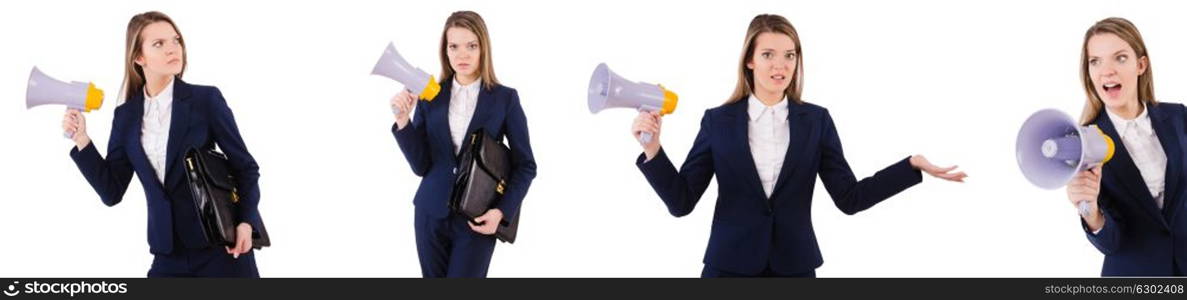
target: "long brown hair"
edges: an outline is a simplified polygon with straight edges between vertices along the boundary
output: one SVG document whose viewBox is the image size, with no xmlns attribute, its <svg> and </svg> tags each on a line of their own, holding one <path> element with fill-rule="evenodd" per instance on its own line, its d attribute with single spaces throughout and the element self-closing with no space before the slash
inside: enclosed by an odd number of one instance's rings
<svg viewBox="0 0 1187 300">
<path fill-rule="evenodd" d="M 797 104 L 802 103 L 801 97 L 803 88 L 803 68 L 802 49 L 798 33 L 791 23 L 784 17 L 772 14 L 761 14 L 753 18 L 748 28 L 739 62 L 737 83 L 731 96 L 726 100 L 725 105 L 744 99 L 753 93 L 754 87 L 753 71 L 746 67 L 753 58 L 753 53 L 757 38 L 761 33 L 777 33 L 789 36 L 795 45 L 796 63 L 796 69 L 791 82 L 784 93 L 787 98 Z"/>
<path fill-rule="evenodd" d="M 447 80 L 456 74 L 450 64 L 447 52 L 447 45 L 448 43 L 446 34 L 449 29 L 455 27 L 469 30 L 477 36 L 480 50 L 479 75 L 482 81 L 482 85 L 489 90 L 499 84 L 494 71 L 491 54 L 490 38 L 484 21 L 478 13 L 471 11 L 458 11 L 451 14 L 447 19 L 441 35 L 440 49 L 439 53 L 442 70 L 441 81 Z"/>
<path fill-rule="evenodd" d="M 145 84 L 145 77 L 142 67 L 136 64 L 135 60 L 143 54 L 141 33 L 145 27 L 158 22 L 165 22 L 171 25 L 178 36 L 180 45 L 183 49 L 182 54 L 182 70 L 176 76 L 176 78 L 181 78 L 187 65 L 187 51 L 184 51 L 185 47 L 185 40 L 172 19 L 163 13 L 156 11 L 143 12 L 132 17 L 127 26 L 126 37 L 125 74 L 119 97 L 121 100 L 126 101 L 131 93 L 135 93 L 141 91 Z"/>
<path fill-rule="evenodd" d="M 1158 103 L 1154 95 L 1152 68 L 1147 48 L 1139 31 L 1133 23 L 1123 18 L 1111 17 L 1097 22 L 1087 30 L 1084 37 L 1080 70 L 1080 75 L 1083 86 L 1087 95 L 1087 99 L 1080 120 L 1082 125 L 1088 125 L 1098 116 L 1104 105 L 1096 91 L 1095 86 L 1089 73 L 1088 54 L 1087 48 L 1089 39 L 1099 34 L 1114 34 L 1126 42 L 1134 51 L 1135 58 L 1140 62 L 1142 58 L 1146 58 L 1146 69 L 1138 78 L 1138 101 L 1143 102 L 1148 107 Z"/>
</svg>

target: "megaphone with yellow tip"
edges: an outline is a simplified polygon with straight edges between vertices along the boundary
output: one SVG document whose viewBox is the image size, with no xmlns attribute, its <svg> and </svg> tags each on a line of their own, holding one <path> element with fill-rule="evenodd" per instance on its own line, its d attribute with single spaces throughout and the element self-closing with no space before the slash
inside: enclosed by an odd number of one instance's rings
<svg viewBox="0 0 1187 300">
<path fill-rule="evenodd" d="M 588 105 L 592 114 L 607 108 L 629 108 L 644 111 L 657 111 L 664 115 L 674 112 L 678 101 L 678 95 L 660 85 L 629 81 L 613 72 L 604 62 L 596 67 L 591 77 L 588 88 Z M 640 135 L 640 142 L 649 143 L 651 139 L 651 133 L 645 132 Z"/>
<path fill-rule="evenodd" d="M 1105 164 L 1113 157 L 1116 147 L 1115 142 L 1096 125 L 1080 126 L 1067 114 L 1054 109 L 1045 109 L 1034 113 L 1025 122 L 1017 135 L 1016 146 L 1016 160 L 1023 174 L 1032 184 L 1045 189 L 1056 189 L 1067 185 L 1077 173 Z M 1076 204 L 1082 217 L 1089 215 L 1091 208 L 1087 201 L 1081 200 Z"/>
<path fill-rule="evenodd" d="M 104 97 L 103 91 L 95 87 L 94 83 L 74 82 L 65 82 L 51 77 L 40 71 L 37 67 L 33 67 L 27 85 L 26 99 L 27 109 L 44 105 L 64 105 L 70 108 L 86 112 L 100 108 Z"/>
<path fill-rule="evenodd" d="M 420 99 L 426 101 L 432 101 L 437 95 L 440 92 L 441 88 L 433 76 L 424 71 L 409 64 L 397 51 L 393 43 L 389 43 L 384 52 L 374 67 L 371 74 L 383 76 L 399 82 Z"/>
</svg>

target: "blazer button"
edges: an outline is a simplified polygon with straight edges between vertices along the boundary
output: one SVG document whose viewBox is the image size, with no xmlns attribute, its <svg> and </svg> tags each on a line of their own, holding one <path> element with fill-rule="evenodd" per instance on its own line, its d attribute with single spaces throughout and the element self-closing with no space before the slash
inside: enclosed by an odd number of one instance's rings
<svg viewBox="0 0 1187 300">
<path fill-rule="evenodd" d="M 456 175 L 457 173 L 457 169 L 455 166 L 452 170 L 453 174 Z"/>
</svg>

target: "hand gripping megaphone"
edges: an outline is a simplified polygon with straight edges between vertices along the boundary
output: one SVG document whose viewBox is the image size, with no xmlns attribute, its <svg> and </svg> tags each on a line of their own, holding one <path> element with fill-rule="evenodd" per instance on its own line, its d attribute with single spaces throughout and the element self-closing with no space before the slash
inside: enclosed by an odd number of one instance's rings
<svg viewBox="0 0 1187 300">
<path fill-rule="evenodd" d="M 26 99 L 27 109 L 43 105 L 62 105 L 85 112 L 100 108 L 104 97 L 103 91 L 95 87 L 94 83 L 74 82 L 64 82 L 51 77 L 40 71 L 37 67 L 33 67 L 27 84 Z"/>
<path fill-rule="evenodd" d="M 671 114 L 677 106 L 678 97 L 675 93 L 659 85 L 631 81 L 624 78 L 611 71 L 605 63 L 601 63 L 596 68 L 591 77 L 588 89 L 588 105 L 592 114 L 607 108 L 629 108 L 644 111 L 659 111 L 661 115 Z M 649 143 L 652 134 L 645 132 L 640 135 L 640 142 Z"/>
<path fill-rule="evenodd" d="M 1108 162 L 1115 152 L 1115 142 L 1095 125 L 1079 126 L 1069 115 L 1054 109 L 1045 109 L 1032 114 L 1024 123 L 1018 134 L 1016 144 L 1016 160 L 1023 174 L 1032 184 L 1045 189 L 1053 189 L 1065 186 L 1077 173 Z M 1081 216 L 1087 216 L 1091 210 L 1087 201 L 1082 200 L 1077 202 Z"/>
<path fill-rule="evenodd" d="M 435 78 L 426 72 L 409 64 L 397 51 L 393 43 L 389 42 L 383 54 L 375 65 L 371 74 L 383 76 L 399 82 L 420 99 L 426 101 L 431 101 L 439 93 L 441 88 Z M 393 113 L 401 113 L 397 110 L 393 109 Z"/>
</svg>

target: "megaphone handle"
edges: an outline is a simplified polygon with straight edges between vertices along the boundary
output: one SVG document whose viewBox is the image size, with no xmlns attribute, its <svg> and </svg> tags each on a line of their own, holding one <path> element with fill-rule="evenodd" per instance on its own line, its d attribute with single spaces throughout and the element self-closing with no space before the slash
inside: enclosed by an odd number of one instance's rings
<svg viewBox="0 0 1187 300">
<path fill-rule="evenodd" d="M 652 138 L 652 134 L 649 132 L 641 132 L 640 134 L 639 141 L 644 144 L 649 144 Z"/>
<path fill-rule="evenodd" d="M 1079 213 L 1082 217 L 1088 217 L 1091 212 L 1091 207 L 1088 200 L 1082 200 L 1077 202 Z"/>
<path fill-rule="evenodd" d="M 64 130 L 63 135 L 64 138 L 72 140 L 73 138 L 74 132 L 66 131 L 65 132 Z M 78 109 L 69 107 L 67 107 L 66 111 L 68 112 L 72 110 L 78 111 Z"/>
</svg>

